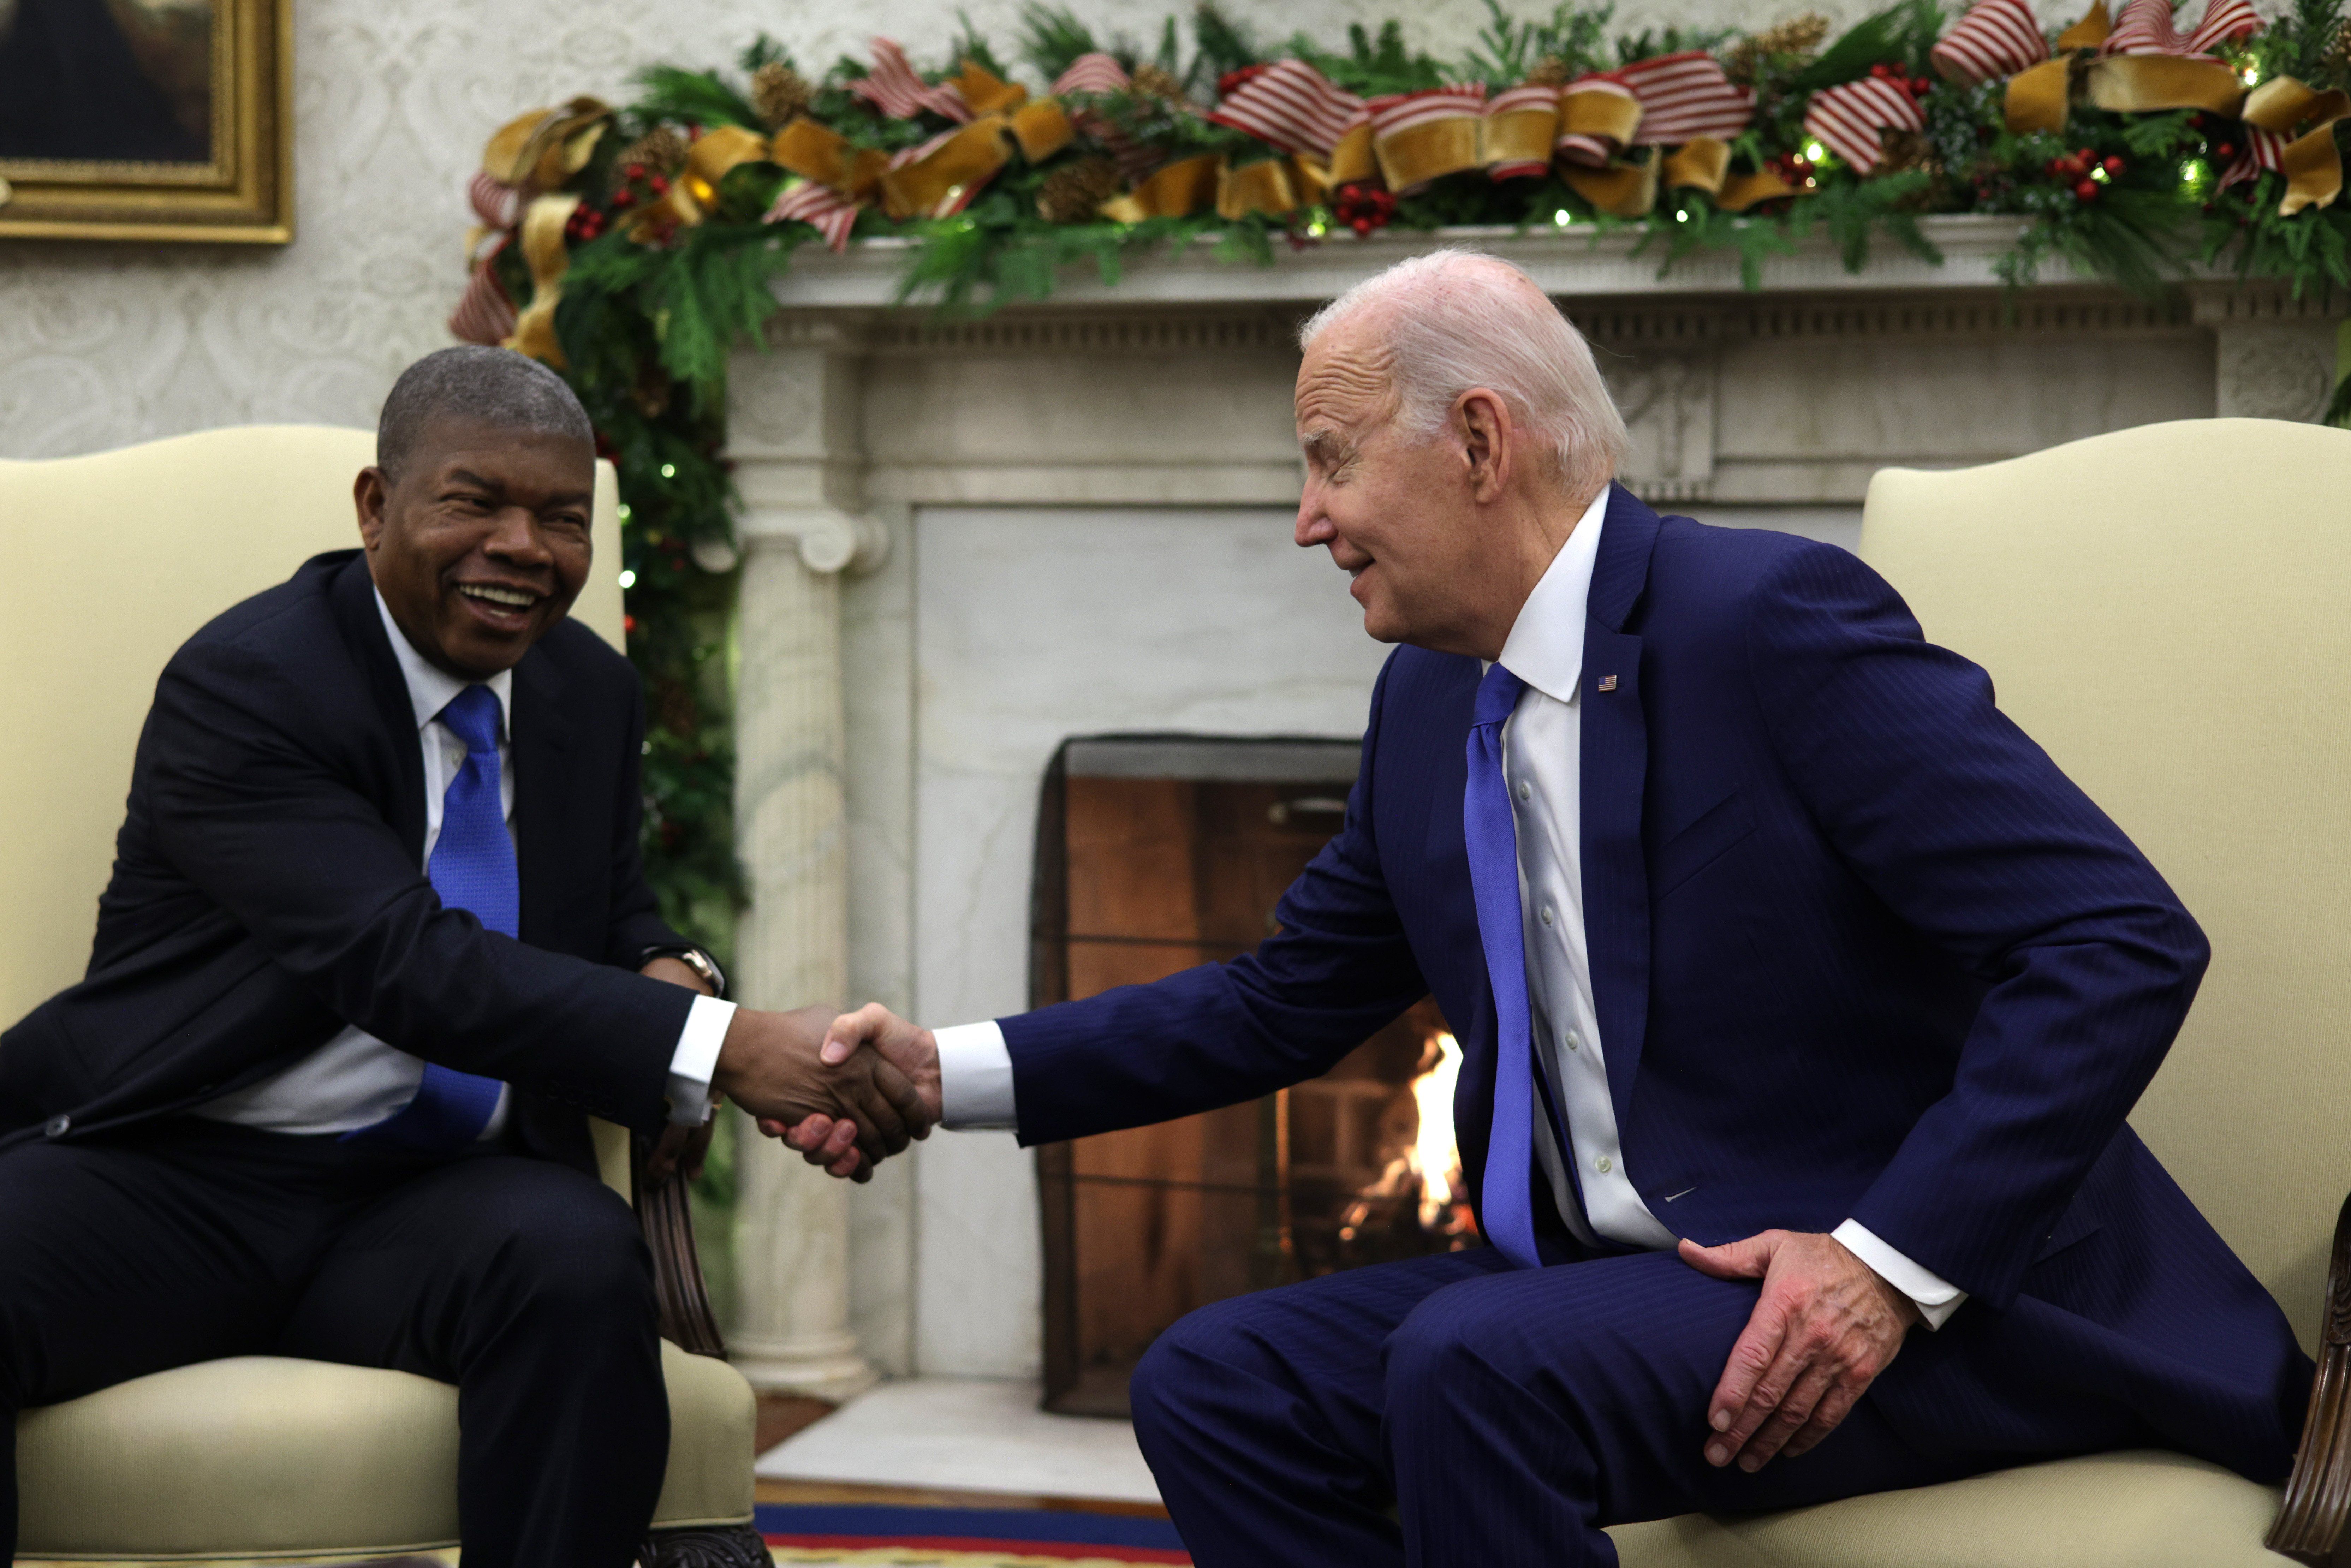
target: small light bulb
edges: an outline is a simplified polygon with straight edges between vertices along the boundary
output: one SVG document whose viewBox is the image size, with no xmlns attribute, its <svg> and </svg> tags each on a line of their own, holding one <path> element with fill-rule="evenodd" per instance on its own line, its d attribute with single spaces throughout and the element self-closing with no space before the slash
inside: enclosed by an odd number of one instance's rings
<svg viewBox="0 0 2351 1568">
<path fill-rule="evenodd" d="M 2103 166 L 2092 168 L 2088 177 L 2095 182 L 2101 184 L 2109 183 L 2110 176 Z"/>
<path fill-rule="evenodd" d="M 671 479 L 674 477 L 676 472 L 674 465 L 665 463 L 661 466 L 660 473 L 664 479 Z"/>
<path fill-rule="evenodd" d="M 1823 160 L 1827 155 L 1826 149 L 1821 141 L 1815 139 L 1807 141 L 1802 150 L 1802 155 L 1807 162 L 1816 163 Z"/>
<path fill-rule="evenodd" d="M 637 574 L 632 570 L 623 570 L 618 574 L 619 586 L 624 591 L 632 589 L 636 585 Z"/>
<path fill-rule="evenodd" d="M 2258 68 L 2249 64 L 2240 73 L 2243 85 L 2250 88 L 2258 83 L 2260 75 Z"/>
<path fill-rule="evenodd" d="M 1555 225 L 1562 228 L 1569 227 L 1572 221 L 1572 214 L 1567 210 L 1563 208 L 1556 212 L 1554 217 Z"/>
<path fill-rule="evenodd" d="M 1676 222 L 1684 223 L 1689 221 L 1689 213 L 1686 208 L 1676 211 Z"/>
<path fill-rule="evenodd" d="M 623 503 L 619 506 L 617 515 L 620 521 L 624 524 L 628 523 L 632 517 L 632 509 L 628 504 Z"/>
</svg>

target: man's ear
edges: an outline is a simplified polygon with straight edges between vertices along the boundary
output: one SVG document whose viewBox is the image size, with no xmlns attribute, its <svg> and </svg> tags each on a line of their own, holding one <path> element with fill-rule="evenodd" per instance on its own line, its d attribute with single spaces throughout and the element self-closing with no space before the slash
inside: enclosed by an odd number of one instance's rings
<svg viewBox="0 0 2351 1568">
<path fill-rule="evenodd" d="M 359 472 L 354 486 L 354 500 L 360 534 L 364 547 L 371 554 L 376 549 L 385 526 L 390 478 L 381 467 L 371 465 Z"/>
<path fill-rule="evenodd" d="M 1464 446 L 1474 500 L 1488 504 L 1499 499 L 1507 488 L 1511 469 L 1514 432 L 1507 408 L 1498 394 L 1487 388 L 1471 388 L 1461 394 L 1455 406 L 1455 420 Z"/>
</svg>

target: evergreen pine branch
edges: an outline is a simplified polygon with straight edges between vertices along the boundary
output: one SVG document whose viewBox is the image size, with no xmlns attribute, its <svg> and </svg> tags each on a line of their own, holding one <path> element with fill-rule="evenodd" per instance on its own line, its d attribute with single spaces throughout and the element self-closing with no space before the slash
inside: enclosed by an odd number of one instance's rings
<svg viewBox="0 0 2351 1568">
<path fill-rule="evenodd" d="M 789 68 L 793 66 L 792 57 L 785 47 L 769 35 L 763 31 L 756 36 L 752 43 L 742 51 L 737 59 L 737 67 L 747 77 L 771 63 L 781 64 Z"/>
<path fill-rule="evenodd" d="M 765 129 L 755 109 L 734 89 L 710 71 L 690 71 L 672 66 L 657 65 L 645 68 L 635 78 L 642 93 L 633 109 L 646 118 L 675 119 L 703 125 L 736 125 L 758 130 Z"/>
<path fill-rule="evenodd" d="M 1009 79 L 1010 73 L 984 36 L 980 34 L 967 12 L 959 7 L 956 14 L 960 30 L 954 41 L 946 68 L 946 74 L 955 75 L 965 61 L 977 65 L 1001 79 Z"/>
<path fill-rule="evenodd" d="M 1065 6 L 1046 5 L 1032 0 L 1021 8 L 1018 55 L 1049 84 L 1060 78 L 1077 58 L 1099 48 L 1093 33 Z"/>
<path fill-rule="evenodd" d="M 1791 96 L 1809 93 L 1865 77 L 1873 65 L 1907 59 L 1917 20 L 1913 0 L 1907 0 L 1860 21 L 1823 49 L 1813 60 L 1790 76 L 1786 85 Z"/>
<path fill-rule="evenodd" d="M 1196 63 L 1205 65 L 1207 75 L 1213 78 L 1261 61 L 1265 57 L 1245 26 L 1230 18 L 1215 0 L 1201 0 L 1193 13 L 1193 32 L 1197 52 Z"/>
</svg>

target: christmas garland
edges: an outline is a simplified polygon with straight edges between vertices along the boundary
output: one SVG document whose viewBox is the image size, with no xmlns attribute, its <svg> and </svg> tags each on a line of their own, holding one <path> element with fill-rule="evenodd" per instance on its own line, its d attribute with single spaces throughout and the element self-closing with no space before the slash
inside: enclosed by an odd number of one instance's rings
<svg viewBox="0 0 2351 1568">
<path fill-rule="evenodd" d="M 1490 19 L 1458 60 L 1407 49 L 1398 25 L 1352 29 L 1343 52 L 1302 36 L 1269 43 L 1205 3 L 1183 29 L 1170 17 L 1153 47 L 1099 40 L 1069 11 L 1032 5 L 1014 57 L 1034 87 L 979 37 L 956 38 L 926 72 L 887 39 L 812 78 L 764 37 L 728 73 L 653 67 L 625 107 L 584 99 L 522 117 L 497 132 L 472 184 L 471 277 L 450 327 L 461 339 L 511 344 L 566 373 L 621 471 L 630 646 L 648 689 L 646 860 L 669 917 L 724 951 L 740 887 L 732 855 L 725 645 L 736 562 L 724 443 L 726 358 L 778 308 L 770 286 L 801 244 L 913 237 L 899 298 L 966 312 L 1046 298 L 1063 267 L 1084 264 L 1114 284 L 1127 255 L 1214 235 L 1219 256 L 1243 261 L 1380 230 L 1479 225 L 1598 235 L 1632 230 L 1664 270 L 1699 250 L 1736 253 L 1746 286 L 1815 229 L 1858 271 L 1875 234 L 1939 261 L 1916 220 L 1927 213 L 1991 213 L 2029 219 L 1999 275 L 2022 285 L 2053 259 L 2142 293 L 2212 267 L 2309 287 L 2351 287 L 2351 212 L 2341 206 L 2340 133 L 2351 121 L 2351 37 L 2338 0 L 2304 0 L 2265 26 L 2242 0 L 2210 0 L 2194 30 L 2179 32 L 2168 0 L 2104 1 L 2053 38 L 2022 0 L 1982 0 L 1949 24 L 1932 0 L 1907 0 L 1835 37 L 1812 15 L 1745 36 L 1674 28 L 1612 36 L 1612 9 L 1562 5 L 1542 20 L 1516 20 L 1489 0 Z"/>
</svg>

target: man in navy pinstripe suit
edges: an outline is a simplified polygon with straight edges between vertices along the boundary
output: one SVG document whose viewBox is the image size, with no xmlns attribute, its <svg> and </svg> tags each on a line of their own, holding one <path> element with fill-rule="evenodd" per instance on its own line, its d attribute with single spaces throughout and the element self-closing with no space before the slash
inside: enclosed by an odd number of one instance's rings
<svg viewBox="0 0 2351 1568">
<path fill-rule="evenodd" d="M 1927 642 L 1896 593 L 1848 553 L 1794 538 L 1660 517 L 1611 480 L 1626 439 L 1582 340 L 1527 277 L 1493 258 L 1442 253 L 1404 264 L 1336 301 L 1305 328 L 1297 422 L 1309 472 L 1296 537 L 1347 570 L 1371 634 L 1401 646 L 1380 676 L 1345 825 L 1280 904 L 1280 933 L 1249 956 L 1025 1015 L 932 1033 L 872 1007 L 835 1024 L 830 1052 L 869 1040 L 916 1076 L 951 1126 L 1013 1125 L 1025 1144 L 1072 1138 L 1238 1103 L 1318 1073 L 1425 993 L 1433 993 L 1466 1049 L 1455 1118 L 1488 1249 L 1353 1271 L 1209 1306 L 1161 1337 L 1134 1379 L 1137 1435 L 1200 1563 L 1613 1563 L 1604 1525 L 1687 1511 L 1782 1508 L 2105 1448 L 2166 1445 L 2270 1480 L 2287 1469 L 2312 1372 L 2278 1309 L 2124 1123 L 2188 1012 L 2209 953 L 2196 922 L 2118 829 L 1998 709 L 1983 672 Z M 815 1117 L 777 1134 L 841 1175 L 860 1157 Z"/>
</svg>

